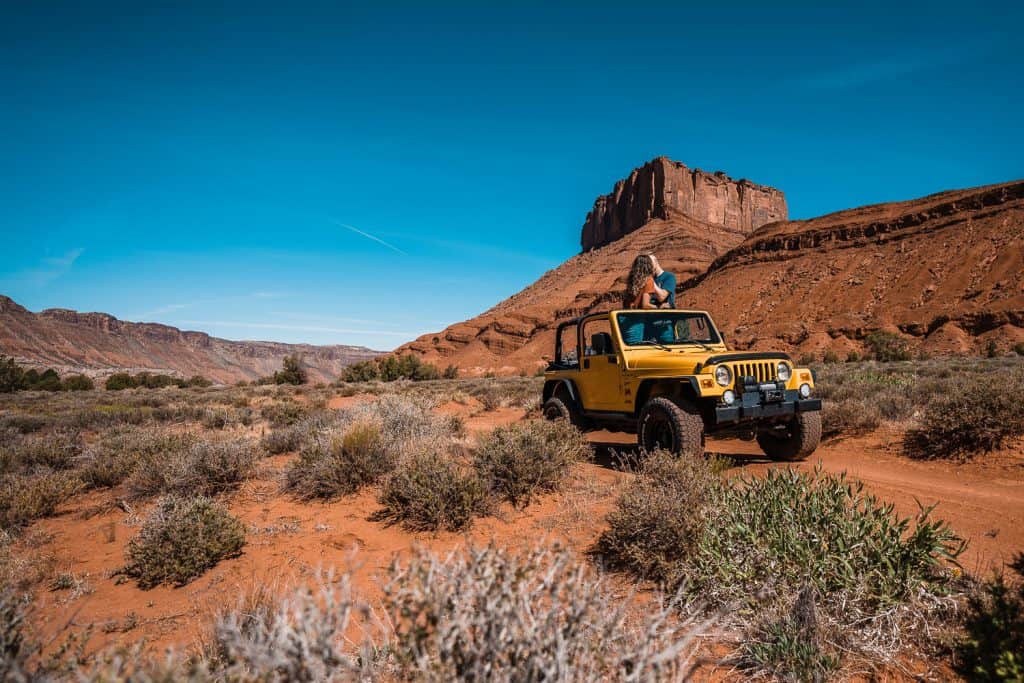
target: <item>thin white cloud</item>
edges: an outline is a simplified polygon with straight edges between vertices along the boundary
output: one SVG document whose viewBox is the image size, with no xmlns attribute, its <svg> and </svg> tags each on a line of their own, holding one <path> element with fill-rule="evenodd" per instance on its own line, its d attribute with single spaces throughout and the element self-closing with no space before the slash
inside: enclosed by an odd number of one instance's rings
<svg viewBox="0 0 1024 683">
<path fill-rule="evenodd" d="M 790 82 L 795 85 L 827 90 L 854 88 L 887 81 L 897 81 L 921 72 L 970 61 L 994 50 L 993 44 L 989 42 L 977 42 L 889 54 L 877 59 L 843 65 L 795 77 Z"/>
<path fill-rule="evenodd" d="M 366 238 L 376 242 L 402 255 L 408 256 L 407 252 L 389 243 L 378 237 L 357 228 L 351 225 L 332 219 L 332 222 L 339 226 L 347 229 Z"/>
<path fill-rule="evenodd" d="M 70 250 L 59 256 L 43 257 L 37 266 L 26 268 L 12 273 L 6 280 L 13 283 L 35 287 L 44 287 L 69 272 L 79 258 L 85 252 L 84 248 L 78 247 Z"/>
</svg>

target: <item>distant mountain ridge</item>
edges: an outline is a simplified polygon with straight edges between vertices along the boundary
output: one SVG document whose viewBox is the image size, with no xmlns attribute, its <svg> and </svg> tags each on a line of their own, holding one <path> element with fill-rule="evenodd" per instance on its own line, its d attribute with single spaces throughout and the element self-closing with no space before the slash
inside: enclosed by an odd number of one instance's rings
<svg viewBox="0 0 1024 683">
<path fill-rule="evenodd" d="M 123 321 L 106 313 L 84 313 L 66 309 L 47 309 L 34 314 L 7 297 L 0 294 L 0 354 L 11 356 L 24 365 L 52 367 L 63 373 L 80 372 L 99 377 L 117 371 L 141 371 L 162 372 L 187 377 L 198 374 L 220 383 L 232 383 L 268 375 L 279 369 L 284 356 L 297 353 L 302 355 L 313 381 L 333 381 L 348 364 L 377 357 L 381 353 L 361 346 L 335 345 L 324 346 L 257 341 L 229 341 L 196 331 L 185 331 L 164 324 Z"/>
</svg>

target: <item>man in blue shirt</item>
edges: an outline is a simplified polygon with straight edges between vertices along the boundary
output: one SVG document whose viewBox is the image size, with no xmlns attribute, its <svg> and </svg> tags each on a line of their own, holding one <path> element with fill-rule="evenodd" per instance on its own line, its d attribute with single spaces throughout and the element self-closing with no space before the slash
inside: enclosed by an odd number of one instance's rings
<svg viewBox="0 0 1024 683">
<path fill-rule="evenodd" d="M 676 278 L 674 274 L 666 271 L 661 267 L 657 257 L 652 253 L 646 254 L 651 260 L 654 267 L 654 281 L 658 288 L 665 291 L 664 297 L 657 294 L 651 295 L 651 303 L 660 308 L 675 309 Z"/>
</svg>

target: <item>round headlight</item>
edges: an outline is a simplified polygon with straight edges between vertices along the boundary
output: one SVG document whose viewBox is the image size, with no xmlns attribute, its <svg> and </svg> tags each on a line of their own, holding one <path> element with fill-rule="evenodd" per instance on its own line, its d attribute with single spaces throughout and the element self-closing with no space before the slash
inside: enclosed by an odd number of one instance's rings
<svg viewBox="0 0 1024 683">
<path fill-rule="evenodd" d="M 728 406 L 731 406 L 735 401 L 735 393 L 731 390 L 726 390 L 722 396 L 723 403 Z"/>
<path fill-rule="evenodd" d="M 807 399 L 811 394 L 811 389 L 810 384 L 804 383 L 799 386 L 799 393 L 802 398 Z"/>
<path fill-rule="evenodd" d="M 777 366 L 777 375 L 778 379 L 784 382 L 788 382 L 791 376 L 791 369 L 789 365 L 784 362 L 779 362 Z"/>
<path fill-rule="evenodd" d="M 715 379 L 720 386 L 730 386 L 732 379 L 732 372 L 726 365 L 719 365 L 715 371 Z"/>
</svg>

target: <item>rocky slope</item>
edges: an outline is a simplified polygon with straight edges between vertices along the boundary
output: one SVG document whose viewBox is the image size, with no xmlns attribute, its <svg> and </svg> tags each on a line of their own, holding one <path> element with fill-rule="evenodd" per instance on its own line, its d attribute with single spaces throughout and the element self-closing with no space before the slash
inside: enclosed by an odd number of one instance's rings
<svg viewBox="0 0 1024 683">
<path fill-rule="evenodd" d="M 582 228 L 583 251 L 533 284 L 479 316 L 432 335 L 426 335 L 403 347 L 441 364 L 452 363 L 471 373 L 534 371 L 551 352 L 556 322 L 587 311 L 615 308 L 632 257 L 652 249 L 679 278 L 678 306 L 709 309 L 733 345 L 742 348 L 778 348 L 800 355 L 865 353 L 864 336 L 879 328 L 902 336 L 912 350 L 930 354 L 973 354 L 994 348 L 1001 353 L 1024 341 L 1024 181 L 941 193 L 914 200 L 863 207 L 802 221 L 757 222 L 785 212 L 785 199 L 779 191 L 692 170 L 661 157 L 634 171 L 612 194 L 599 198 Z M 709 182 L 718 190 L 688 191 Z"/>
<path fill-rule="evenodd" d="M 126 322 L 104 313 L 81 313 L 64 309 L 49 309 L 34 314 L 5 296 L 0 296 L 0 354 L 12 356 L 23 365 L 53 367 L 62 373 L 83 372 L 95 376 L 103 376 L 119 370 L 162 372 L 186 377 L 199 374 L 217 382 L 228 383 L 265 376 L 279 369 L 284 356 L 295 353 L 303 354 L 312 381 L 330 381 L 336 379 L 342 368 L 354 362 L 371 358 L 380 354 L 364 347 L 296 345 L 271 342 L 223 340 L 200 332 L 184 331 L 162 324 Z"/>
<path fill-rule="evenodd" d="M 708 307 L 739 347 L 781 347 L 802 354 L 820 355 L 830 350 L 841 358 L 863 350 L 862 340 L 869 331 L 883 329 L 903 336 L 910 347 L 929 354 L 970 354 L 987 350 L 991 341 L 1001 353 L 1024 340 L 1024 181 L 945 192 L 910 201 L 869 206 L 802 221 L 783 222 L 766 226 L 714 262 L 705 274 L 681 284 L 678 305 Z"/>
<path fill-rule="evenodd" d="M 743 181 L 734 182 L 722 174 L 708 174 L 660 157 L 633 171 L 627 180 L 619 181 L 610 195 L 599 198 L 582 228 L 581 241 L 585 251 L 545 274 L 537 282 L 480 315 L 435 334 L 427 334 L 400 348 L 399 352 L 413 351 L 442 366 L 452 363 L 473 374 L 491 371 L 501 373 L 530 372 L 546 364 L 543 359 L 552 353 L 554 330 L 558 322 L 591 310 L 611 308 L 619 300 L 631 262 L 637 254 L 653 250 L 664 265 L 682 281 L 702 274 L 715 258 L 741 243 L 752 231 L 755 223 L 773 212 L 785 218 L 785 198 L 780 191 Z M 601 244 L 615 235 L 614 241 Z"/>
</svg>

